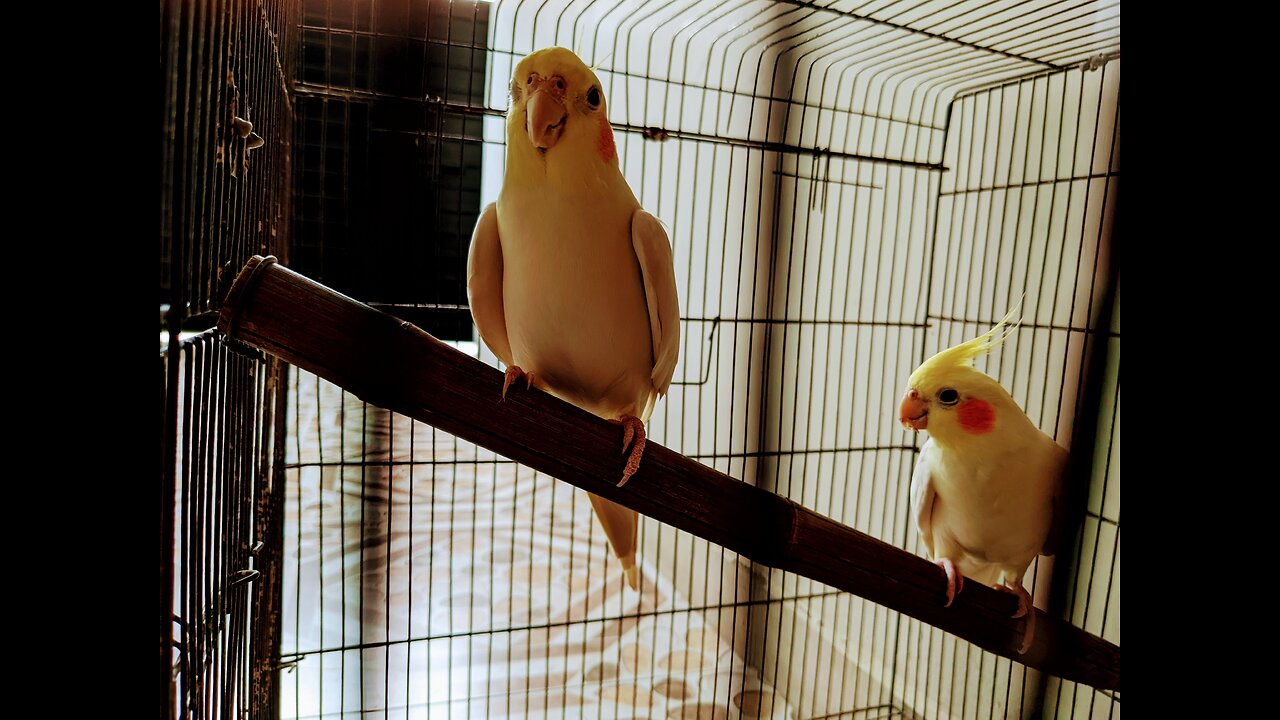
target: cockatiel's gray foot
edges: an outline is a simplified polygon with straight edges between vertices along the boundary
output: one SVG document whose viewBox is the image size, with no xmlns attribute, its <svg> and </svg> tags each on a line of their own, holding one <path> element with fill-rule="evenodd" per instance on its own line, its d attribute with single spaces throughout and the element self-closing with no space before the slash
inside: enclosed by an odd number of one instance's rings
<svg viewBox="0 0 1280 720">
<path fill-rule="evenodd" d="M 629 445 L 632 449 L 624 470 L 622 478 L 617 484 L 618 487 L 622 487 L 638 469 L 646 443 L 646 436 L 643 422 L 639 418 L 628 415 L 610 421 L 623 427 L 624 431 L 622 449 L 621 453 L 626 453 Z"/>
<path fill-rule="evenodd" d="M 503 400 L 505 400 L 505 396 L 509 387 L 519 378 L 524 378 L 526 387 L 531 389 L 533 381 L 533 373 L 525 373 L 522 369 L 514 365 L 510 365 L 506 371 L 501 395 Z"/>
<path fill-rule="evenodd" d="M 942 568 L 946 574 L 947 582 L 946 601 L 943 607 L 949 607 L 952 603 L 956 594 L 962 590 L 964 580 L 963 576 L 956 568 L 953 562 L 950 559 L 945 558 L 935 561 L 935 564 Z"/>
<path fill-rule="evenodd" d="M 1020 655 L 1024 654 L 1029 648 L 1033 640 L 1035 623 L 1035 614 L 1032 600 L 1029 593 L 1021 584 L 1011 587 L 1003 584 L 995 585 L 995 589 L 1013 594 L 1018 598 L 1018 608 L 1012 616 L 1014 618 L 1027 617 L 1025 630 L 1022 644 L 1018 651 Z"/>
</svg>

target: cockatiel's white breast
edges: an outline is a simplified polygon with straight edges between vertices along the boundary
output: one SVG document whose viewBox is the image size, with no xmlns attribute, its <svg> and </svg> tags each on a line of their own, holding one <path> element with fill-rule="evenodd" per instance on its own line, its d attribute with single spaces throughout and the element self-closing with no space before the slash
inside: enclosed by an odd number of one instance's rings
<svg viewBox="0 0 1280 720">
<path fill-rule="evenodd" d="M 1045 548 L 1052 523 L 1055 494 L 1067 463 L 1068 452 L 1033 427 L 1034 436 L 1018 438 L 996 433 L 989 441 L 977 442 L 963 449 L 946 449 L 931 438 L 922 448 L 912 484 L 928 483 L 932 491 L 932 505 L 928 513 L 928 533 L 921 527 L 932 556 L 952 558 L 963 574 L 988 585 L 1002 581 L 1001 575 L 1011 581 L 1020 581 L 1027 567 Z"/>
<path fill-rule="evenodd" d="M 579 182 L 506 182 L 496 205 L 504 268 L 503 298 L 513 362 L 534 376 L 536 385 L 602 417 L 642 414 L 654 390 L 650 375 L 654 365 L 649 316 L 641 270 L 632 241 L 632 218 L 638 204 L 629 190 L 603 178 L 578 178 Z"/>
</svg>

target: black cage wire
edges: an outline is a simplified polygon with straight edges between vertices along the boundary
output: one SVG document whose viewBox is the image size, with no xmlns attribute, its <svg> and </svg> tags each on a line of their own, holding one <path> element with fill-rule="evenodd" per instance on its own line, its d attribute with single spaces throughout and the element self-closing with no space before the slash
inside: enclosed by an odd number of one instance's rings
<svg viewBox="0 0 1280 720">
<path fill-rule="evenodd" d="M 571 48 L 596 70 L 605 88 L 622 170 L 642 204 L 671 228 L 684 333 L 676 379 L 648 425 L 652 440 L 916 554 L 924 553 L 908 511 L 908 485 L 920 440 L 899 427 L 894 409 L 910 372 L 931 353 L 981 333 L 1020 303 L 1021 326 L 980 368 L 998 378 L 1040 428 L 1085 457 L 1069 549 L 1035 562 L 1025 581 L 1039 606 L 1119 645 L 1119 268 L 1115 250 L 1119 171 L 1119 3 L 1045 0 L 966 1 L 494 2 L 427 0 L 309 0 L 263 3 L 162 3 L 164 126 L 161 268 L 165 415 L 162 473 L 177 551 L 167 567 L 174 596 L 162 599 L 162 664 L 177 716 L 344 717 L 858 718 L 1119 717 L 1119 696 L 1038 673 L 910 618 L 805 578 L 765 567 L 647 518 L 640 527 L 640 591 L 626 589 L 582 492 L 476 446 L 362 401 L 315 376 L 231 349 L 207 326 L 232 272 L 252 253 L 269 254 L 335 289 L 398 314 L 496 366 L 470 324 L 463 267 L 474 218 L 502 185 L 507 81 L 520 57 L 550 44 Z M 239 137 L 241 107 L 254 130 Z"/>
<path fill-rule="evenodd" d="M 160 8 L 161 187 L 160 212 L 161 421 L 160 654 L 162 717 L 241 717 L 252 708 L 255 717 L 275 716 L 272 689 L 279 659 L 279 509 L 279 437 L 283 431 L 281 363 L 230 346 L 211 328 L 230 280 L 249 257 L 260 252 L 287 258 L 292 213 L 290 184 L 293 111 L 288 79 L 293 72 L 299 10 L 294 5 L 222 0 L 164 1 Z"/>
<path fill-rule="evenodd" d="M 409 319 L 438 337 L 451 340 L 470 338 L 473 331 L 465 287 L 465 261 L 472 230 L 480 211 L 481 115 L 469 110 L 484 107 L 488 3 L 342 3 L 304 2 L 299 73 L 292 87 L 298 104 L 296 196 L 299 204 L 293 268 L 344 293 Z"/>
</svg>

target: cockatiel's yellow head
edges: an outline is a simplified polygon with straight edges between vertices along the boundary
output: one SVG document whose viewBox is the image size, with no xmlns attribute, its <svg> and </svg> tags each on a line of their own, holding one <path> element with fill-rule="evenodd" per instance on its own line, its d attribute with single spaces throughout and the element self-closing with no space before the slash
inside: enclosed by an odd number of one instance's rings
<svg viewBox="0 0 1280 720">
<path fill-rule="evenodd" d="M 900 405 L 899 418 L 904 427 L 917 431 L 927 429 L 934 438 L 941 442 L 988 434 L 995 430 L 1004 419 L 1027 418 L 1006 390 L 995 380 L 974 367 L 975 359 L 999 346 L 1008 333 L 1001 333 L 1013 315 L 1012 311 L 989 331 L 973 339 L 942 351 L 922 363 L 909 377 L 908 386 Z"/>
<path fill-rule="evenodd" d="M 535 153 L 548 161 L 557 156 L 573 157 L 579 161 L 616 163 L 617 156 L 612 127 L 607 120 L 605 99 L 599 78 L 573 52 L 560 46 L 537 51 L 524 58 L 516 67 L 510 88 L 511 102 L 507 118 L 507 134 L 509 149 L 528 157 Z"/>
</svg>

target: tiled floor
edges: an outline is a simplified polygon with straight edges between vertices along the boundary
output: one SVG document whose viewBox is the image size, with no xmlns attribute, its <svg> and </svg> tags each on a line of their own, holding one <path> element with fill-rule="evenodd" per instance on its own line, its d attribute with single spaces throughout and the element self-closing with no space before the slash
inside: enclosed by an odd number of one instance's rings
<svg viewBox="0 0 1280 720">
<path fill-rule="evenodd" d="M 286 521 L 286 567 L 283 654 L 297 663 L 282 674 L 283 718 L 666 718 L 719 720 L 792 717 L 787 701 L 767 687 L 733 650 L 731 620 L 721 608 L 694 607 L 642 554 L 640 592 L 628 590 L 583 492 L 404 418 L 374 409 L 310 375 L 292 387 L 291 424 L 299 430 L 290 440 Z"/>
</svg>

